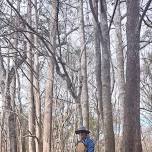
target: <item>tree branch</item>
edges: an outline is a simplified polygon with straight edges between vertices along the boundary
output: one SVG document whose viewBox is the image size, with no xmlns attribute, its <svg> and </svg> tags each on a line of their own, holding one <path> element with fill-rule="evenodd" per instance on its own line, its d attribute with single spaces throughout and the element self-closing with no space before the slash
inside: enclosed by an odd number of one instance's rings
<svg viewBox="0 0 152 152">
<path fill-rule="evenodd" d="M 140 110 L 142 110 L 152 113 L 152 110 L 151 110 L 144 108 L 140 108 Z"/>
<path fill-rule="evenodd" d="M 92 14 L 95 20 L 96 24 L 98 28 L 98 30 L 100 34 L 100 41 L 103 42 L 103 39 L 102 32 L 98 18 L 98 17 L 95 12 L 94 9 L 93 5 L 92 0 L 89 0 L 89 3 Z M 102 8 L 104 7 L 102 6 L 101 6 Z M 102 4 L 102 3 L 101 2 L 101 4 Z"/>
<path fill-rule="evenodd" d="M 152 28 L 152 25 L 151 25 L 148 23 L 147 22 L 144 18 L 143 20 L 145 25 L 149 27 L 150 28 Z"/>
<path fill-rule="evenodd" d="M 116 0 L 116 1 L 113 12 L 110 22 L 108 30 L 108 34 L 110 31 L 111 27 L 114 17 L 116 10 L 116 9 L 118 5 L 119 0 Z"/>
<path fill-rule="evenodd" d="M 53 48 L 52 44 L 49 43 L 50 44 L 51 48 L 51 50 L 47 43 L 48 43 L 47 41 L 46 43 L 45 38 L 36 31 L 35 30 L 33 27 L 28 24 L 28 23 L 21 15 L 18 11 L 9 0 L 6 0 L 8 3 L 13 9 L 17 14 L 26 26 L 33 32 L 34 32 L 34 35 L 35 33 L 38 37 L 43 43 L 47 49 L 51 54 L 52 55 L 54 60 L 56 60 L 55 57 L 55 56 L 52 50 L 53 50 Z"/>
<path fill-rule="evenodd" d="M 149 0 L 147 3 L 145 8 L 143 12 L 139 21 L 138 28 L 139 32 L 140 31 L 142 22 L 144 18 L 144 16 L 145 16 L 148 9 L 152 1 L 152 0 Z"/>
<path fill-rule="evenodd" d="M 18 11 L 9 0 L 6 0 L 8 3 L 18 15 L 26 26 L 30 29 L 28 30 L 32 30 L 30 32 L 32 31 L 34 35 L 35 33 L 42 42 L 48 51 L 49 52 L 50 52 L 54 60 L 56 66 L 56 70 L 59 75 L 64 79 L 66 80 L 67 84 L 67 86 L 73 97 L 74 98 L 76 99 L 77 97 L 77 95 L 75 94 L 73 85 L 67 71 L 63 62 L 61 58 L 62 57 L 58 57 L 58 60 L 57 60 L 53 49 L 54 49 L 52 45 L 52 44 L 36 31 L 35 30 L 33 27 L 28 24 L 28 23 L 21 15 Z M 61 72 L 59 64 L 60 63 L 63 69 L 64 73 Z M 67 34 L 69 34 L 73 31 L 78 29 L 76 28 L 74 29 Z M 61 47 L 61 43 L 59 40 L 59 47 Z M 13 71 L 13 68 L 11 73 L 13 73 L 14 69 Z M 57 8 L 59 12 L 59 8 L 58 8 L 59 6 Z M 58 23 L 58 20 L 57 21 Z"/>
</svg>

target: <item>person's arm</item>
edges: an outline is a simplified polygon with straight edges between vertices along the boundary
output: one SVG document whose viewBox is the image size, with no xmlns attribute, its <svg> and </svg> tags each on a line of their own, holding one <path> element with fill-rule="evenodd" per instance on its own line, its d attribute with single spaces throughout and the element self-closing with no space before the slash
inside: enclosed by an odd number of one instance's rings
<svg viewBox="0 0 152 152">
<path fill-rule="evenodd" d="M 94 149 L 95 145 L 93 141 L 89 141 L 88 145 L 87 143 L 87 148 L 88 152 L 94 152 Z"/>
</svg>

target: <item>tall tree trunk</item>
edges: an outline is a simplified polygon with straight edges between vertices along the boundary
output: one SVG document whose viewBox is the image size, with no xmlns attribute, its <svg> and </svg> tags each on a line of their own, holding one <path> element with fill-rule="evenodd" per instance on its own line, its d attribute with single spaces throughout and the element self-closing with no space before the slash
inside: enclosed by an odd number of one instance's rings
<svg viewBox="0 0 152 152">
<path fill-rule="evenodd" d="M 5 83 L 6 75 L 6 71 L 4 67 L 3 59 L 1 50 L 1 46 L 0 49 L 0 72 L 1 70 L 0 75 L 0 85 L 1 83 L 0 88 L 0 90 L 2 98 L 2 105 L 4 108 L 1 113 L 1 121 L 0 130 L 1 134 L 0 139 L 1 137 L 0 142 L 0 144 L 1 152 L 5 152 L 5 139 L 6 135 L 5 134 L 4 124 L 5 116 L 4 118 L 5 114 L 5 110 L 4 112 L 5 106 L 5 97 L 4 99 L 5 95 Z"/>
<path fill-rule="evenodd" d="M 22 116 L 23 112 L 22 110 L 23 106 L 22 108 L 21 98 L 21 94 L 20 96 L 21 91 L 21 87 L 19 74 L 17 71 L 16 75 L 17 87 L 18 85 L 16 92 L 17 90 L 18 105 L 19 103 L 18 111 L 18 115 L 16 123 L 17 125 L 17 136 L 18 140 L 17 138 L 18 143 L 17 148 L 18 148 L 17 152 L 23 152 L 23 131 L 22 122 L 24 122 L 20 120 L 22 120 Z"/>
<path fill-rule="evenodd" d="M 108 30 L 107 15 L 107 5 L 105 0 L 101 1 L 100 2 L 101 24 L 102 38 L 104 39 L 101 39 L 102 49 L 102 96 L 103 106 L 104 124 L 104 129 L 105 147 L 105 152 L 115 152 L 115 143 L 113 127 L 113 117 L 112 112 L 111 95 L 111 86 L 110 69 L 110 60 L 111 56 L 110 51 L 110 39 Z"/>
<path fill-rule="evenodd" d="M 81 78 L 80 78 L 82 82 L 82 85 L 81 100 L 82 113 L 83 119 L 83 125 L 89 129 L 89 107 L 88 94 L 87 77 L 87 64 L 86 47 L 85 34 L 84 25 L 84 21 L 83 4 L 83 0 L 79 0 L 79 4 L 80 4 L 79 8 L 80 18 L 80 34 L 81 52 L 80 59 L 81 59 L 80 63 L 81 61 Z"/>
<path fill-rule="evenodd" d="M 0 58 L 0 65 L 1 63 L 0 67 L 2 71 L 1 78 L 1 85 L 2 101 L 2 105 L 3 109 L 2 113 L 1 130 L 2 128 L 1 137 L 1 151 L 8 152 L 15 152 L 17 151 L 17 147 L 16 130 L 16 124 L 15 107 L 15 92 L 16 84 L 15 77 L 13 78 L 13 82 L 10 78 L 10 60 L 8 57 L 7 67 L 7 71 L 5 71 L 3 63 L 2 55 Z M 0 51 L 0 56 L 1 54 L 1 49 Z M 9 50 L 8 53 L 10 53 Z M 6 143 L 6 147 L 5 145 Z"/>
<path fill-rule="evenodd" d="M 95 59 L 96 63 L 95 69 L 96 73 L 96 79 L 97 93 L 97 97 L 99 108 L 100 114 L 103 119 L 103 112 L 102 97 L 102 88 L 101 73 L 101 53 L 100 42 L 100 38 L 98 26 L 97 27 L 96 21 L 94 21 L 95 31 L 95 55 L 96 61 Z M 95 0 L 94 3 L 94 9 L 96 17 L 98 17 L 98 0 Z"/>
<path fill-rule="evenodd" d="M 16 121 L 16 126 L 17 142 L 18 142 L 17 147 L 17 151 L 15 152 L 23 152 L 22 149 L 22 144 L 23 146 L 22 140 L 22 136 L 23 136 L 22 132 L 22 128 L 20 120 L 22 114 L 22 110 L 21 110 L 22 108 L 20 98 L 20 80 L 19 75 L 16 69 L 15 81 L 17 82 L 17 88 L 18 89 L 14 88 L 16 90 L 18 97 L 19 104 L 20 106 L 19 105 L 18 115 Z M 18 51 L 19 47 L 19 32 L 16 32 L 15 35 L 15 47 Z M 16 27 L 20 27 L 20 18 L 17 14 L 15 20 Z M 20 8 L 21 0 L 18 0 L 17 3 L 17 10 L 20 14 Z M 17 53 L 15 53 L 15 62 L 16 64 L 17 54 Z M 22 47 L 25 48 L 25 46 Z M 16 111 L 17 113 L 17 110 Z"/>
<path fill-rule="evenodd" d="M 44 119 L 43 142 L 43 152 L 51 152 L 51 148 L 52 130 L 52 115 L 53 97 L 53 91 L 54 73 L 54 65 L 53 58 L 50 53 L 50 57 L 48 59 L 47 79 L 46 84 L 45 104 L 44 111 Z M 55 44 L 56 46 L 55 39 L 56 41 L 57 21 L 57 0 L 52 0 L 51 4 L 51 8 L 50 25 L 50 43 L 53 45 L 51 46 L 52 50 L 50 51 L 54 52 L 56 47 Z"/>
<path fill-rule="evenodd" d="M 10 114 L 11 108 L 10 110 L 11 105 L 11 101 L 10 90 L 10 84 L 8 83 L 9 67 L 7 70 L 6 79 L 5 88 L 4 105 L 3 119 L 4 121 L 4 126 L 3 130 L 4 129 L 6 141 L 5 140 L 6 144 L 5 151 L 7 152 L 11 152 L 11 147 L 10 140 L 11 142 L 10 138 L 9 121 Z M 9 62 L 8 64 L 10 64 Z"/>
<path fill-rule="evenodd" d="M 119 93 L 119 97 L 118 99 L 122 106 L 124 104 L 125 94 L 125 85 L 124 68 L 124 63 L 123 46 L 122 34 L 121 21 L 120 5 L 120 1 L 119 0 L 118 5 L 116 9 L 114 20 L 115 30 L 115 34 L 116 40 L 115 38 L 116 46 L 116 51 L 117 67 L 117 80 Z"/>
<path fill-rule="evenodd" d="M 15 103 L 16 95 L 16 75 L 17 69 L 16 69 L 15 70 L 15 76 L 14 76 L 10 85 L 10 89 L 11 103 L 11 112 L 9 118 L 10 135 L 10 142 L 11 148 L 11 152 L 17 152 L 17 149 L 19 144 L 17 144 L 17 124 L 18 126 L 16 119 L 17 121 L 16 116 L 17 116 L 16 113 L 17 113 L 16 106 L 16 101 Z M 19 32 L 16 32 L 14 36 L 15 37 L 14 42 L 14 44 L 15 48 L 13 51 L 17 51 L 15 50 L 16 48 L 18 51 L 19 46 L 18 48 L 19 41 L 18 43 L 19 37 Z M 15 23 L 16 27 L 19 27 L 20 26 L 19 17 L 17 14 L 15 18 Z M 16 64 L 17 58 L 17 53 L 14 53 L 14 57 L 13 57 L 14 62 L 13 64 L 15 68 L 16 68 Z M 17 9 L 19 13 L 20 11 L 20 0 L 17 3 Z"/>
<path fill-rule="evenodd" d="M 103 121 L 103 112 L 102 95 L 102 89 L 101 72 L 101 56 L 100 39 L 99 30 L 97 24 L 95 20 L 94 21 L 95 37 L 95 72 L 96 80 L 97 94 L 96 92 L 97 96 L 97 106 L 98 104 L 97 111 L 97 116 L 98 114 L 97 123 L 97 151 L 99 152 L 100 150 L 99 137 L 100 139 L 100 128 L 104 127 L 102 126 L 100 126 L 100 122 Z M 94 0 L 94 8 L 95 14 L 98 20 L 98 0 Z"/>
<path fill-rule="evenodd" d="M 47 76 L 48 76 L 46 83 L 46 88 L 45 101 L 44 114 L 44 118 L 43 125 L 44 123 L 43 132 L 43 152 L 51 152 L 51 146 L 52 130 L 52 114 L 53 98 L 53 86 L 54 68 L 52 59 L 49 59 L 48 64 Z"/>
<path fill-rule="evenodd" d="M 141 152 L 142 150 L 141 140 L 140 121 L 140 61 L 139 54 L 140 44 L 139 46 L 140 38 L 140 31 L 138 30 L 139 16 L 139 8 L 140 0 L 133 1 L 131 0 L 127 0 L 127 28 L 126 26 L 127 34 L 127 55 L 126 76 L 126 96 L 124 106 L 124 121 L 123 142 L 123 152 Z"/>
<path fill-rule="evenodd" d="M 116 80 L 118 88 L 118 98 L 120 113 L 120 126 L 122 123 L 124 114 L 123 111 L 123 106 L 125 98 L 125 84 L 124 67 L 124 60 L 123 47 L 122 32 L 121 19 L 120 4 L 120 0 L 119 0 L 117 6 L 114 19 L 115 32 L 115 36 L 116 52 L 117 69 L 116 75 L 117 79 Z M 118 142 L 118 144 L 122 143 L 120 142 Z M 120 145 L 118 145 L 120 146 L 122 145 Z"/>
<path fill-rule="evenodd" d="M 16 78 L 15 75 L 11 83 L 10 90 L 11 103 L 11 107 L 10 111 L 11 110 L 9 118 L 9 130 L 10 142 L 10 146 L 11 152 L 17 152 L 17 133 L 16 114 L 15 105 L 16 89 Z"/>
<path fill-rule="evenodd" d="M 35 121 L 36 127 L 36 152 L 40 152 L 42 151 L 42 147 L 41 132 L 41 103 L 40 96 L 39 79 L 39 67 L 38 50 L 38 39 L 36 35 L 35 34 L 34 41 L 35 48 L 34 51 L 34 75 L 33 79 L 34 85 L 34 93 L 35 107 L 36 117 Z M 34 13 L 35 18 L 34 27 L 35 25 L 35 29 L 38 33 L 38 19 L 37 0 L 34 1 L 35 7 L 34 6 L 35 15 Z"/>
<path fill-rule="evenodd" d="M 28 41 L 27 46 L 27 57 L 28 67 L 29 65 L 28 70 L 28 89 L 29 87 L 28 94 L 29 110 L 28 120 L 29 134 L 29 142 L 28 140 L 29 148 L 29 152 L 35 152 L 35 140 L 33 136 L 35 135 L 35 130 L 34 126 L 35 122 L 35 107 L 34 102 L 33 85 L 33 65 L 32 58 L 33 60 L 32 47 L 31 45 Z M 28 0 L 28 11 L 27 9 L 28 23 L 30 25 L 32 25 L 32 4 L 31 0 Z M 33 37 L 31 33 L 28 33 L 28 38 L 32 43 L 32 37 Z"/>
</svg>

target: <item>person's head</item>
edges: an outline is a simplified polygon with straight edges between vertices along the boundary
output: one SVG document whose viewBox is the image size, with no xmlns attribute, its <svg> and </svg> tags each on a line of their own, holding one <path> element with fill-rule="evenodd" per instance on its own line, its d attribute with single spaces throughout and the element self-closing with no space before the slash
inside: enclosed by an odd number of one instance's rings
<svg viewBox="0 0 152 152">
<path fill-rule="evenodd" d="M 80 140 L 84 140 L 87 136 L 88 134 L 86 132 L 82 132 L 78 134 L 80 139 Z"/>
<path fill-rule="evenodd" d="M 90 132 L 90 131 L 86 129 L 86 128 L 82 126 L 83 127 L 81 127 L 77 130 L 74 132 L 79 135 L 80 139 L 80 140 L 84 140 Z"/>
</svg>

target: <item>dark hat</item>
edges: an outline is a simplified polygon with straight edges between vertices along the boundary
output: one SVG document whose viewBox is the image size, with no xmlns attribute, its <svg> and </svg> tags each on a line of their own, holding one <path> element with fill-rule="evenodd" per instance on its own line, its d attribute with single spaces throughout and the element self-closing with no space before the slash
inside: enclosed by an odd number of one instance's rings
<svg viewBox="0 0 152 152">
<path fill-rule="evenodd" d="M 88 130 L 83 126 L 82 126 L 77 130 L 75 132 L 76 134 L 83 133 L 89 134 L 91 132 Z"/>
</svg>

